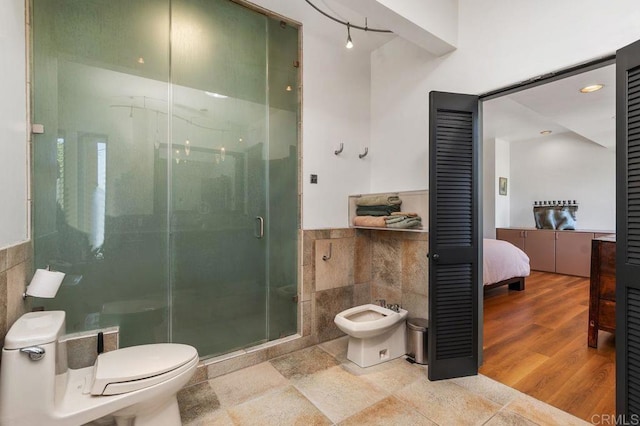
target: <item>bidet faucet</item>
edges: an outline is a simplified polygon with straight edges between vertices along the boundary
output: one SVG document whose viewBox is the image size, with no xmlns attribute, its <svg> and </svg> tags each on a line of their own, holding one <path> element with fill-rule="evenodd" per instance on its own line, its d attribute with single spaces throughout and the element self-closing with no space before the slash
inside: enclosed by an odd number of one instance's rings
<svg viewBox="0 0 640 426">
<path fill-rule="evenodd" d="M 395 312 L 399 313 L 400 309 L 400 304 L 390 304 L 386 306 L 389 309 Z"/>
</svg>

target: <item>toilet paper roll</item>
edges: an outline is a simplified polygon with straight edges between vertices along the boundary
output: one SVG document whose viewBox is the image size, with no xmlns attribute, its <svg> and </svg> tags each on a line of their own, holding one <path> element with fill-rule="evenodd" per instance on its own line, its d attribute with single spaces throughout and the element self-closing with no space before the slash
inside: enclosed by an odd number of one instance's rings
<svg viewBox="0 0 640 426">
<path fill-rule="evenodd" d="M 26 294 L 30 296 L 44 298 L 54 298 L 65 276 L 65 274 L 61 272 L 45 270 L 46 269 L 37 269 L 32 280 L 26 290 Z"/>
</svg>

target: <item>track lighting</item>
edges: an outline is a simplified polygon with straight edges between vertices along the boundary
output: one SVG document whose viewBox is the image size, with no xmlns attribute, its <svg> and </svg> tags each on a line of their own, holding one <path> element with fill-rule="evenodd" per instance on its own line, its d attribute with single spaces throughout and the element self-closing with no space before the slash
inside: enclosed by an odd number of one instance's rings
<svg viewBox="0 0 640 426">
<path fill-rule="evenodd" d="M 351 36 L 350 32 L 351 26 L 355 29 L 361 30 L 367 32 L 388 33 L 392 33 L 392 31 L 384 29 L 370 28 L 367 23 L 367 19 L 365 16 L 365 26 L 351 25 L 350 22 L 346 22 L 345 20 L 337 18 L 323 11 L 315 5 L 309 0 L 305 0 L 308 4 L 318 12 L 328 18 L 334 21 L 347 27 L 347 41 L 345 47 L 348 49 L 352 49 L 354 46 Z"/>
<path fill-rule="evenodd" d="M 348 38 L 347 39 L 346 46 L 344 46 L 348 49 L 352 49 L 354 46 L 354 45 L 351 38 L 350 31 L 350 23 L 347 23 Z"/>
</svg>

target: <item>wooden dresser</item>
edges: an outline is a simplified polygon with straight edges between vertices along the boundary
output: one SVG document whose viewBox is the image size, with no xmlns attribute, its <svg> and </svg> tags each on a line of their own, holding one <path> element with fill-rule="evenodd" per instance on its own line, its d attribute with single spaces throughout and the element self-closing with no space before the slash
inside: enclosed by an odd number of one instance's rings
<svg viewBox="0 0 640 426">
<path fill-rule="evenodd" d="M 603 330 L 614 333 L 615 331 L 615 311 L 616 265 L 616 242 L 615 235 L 611 235 L 592 239 L 590 290 L 588 335 L 588 346 L 596 348 L 598 340 L 598 331 Z"/>
</svg>

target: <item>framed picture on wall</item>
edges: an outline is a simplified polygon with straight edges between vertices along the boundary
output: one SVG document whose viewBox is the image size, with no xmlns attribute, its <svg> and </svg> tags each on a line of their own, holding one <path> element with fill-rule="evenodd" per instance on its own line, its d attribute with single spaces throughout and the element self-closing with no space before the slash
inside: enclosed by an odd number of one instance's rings
<svg viewBox="0 0 640 426">
<path fill-rule="evenodd" d="M 499 177 L 499 195 L 507 196 L 507 190 L 508 182 L 506 177 Z"/>
</svg>

